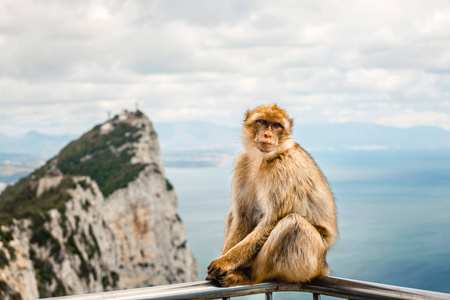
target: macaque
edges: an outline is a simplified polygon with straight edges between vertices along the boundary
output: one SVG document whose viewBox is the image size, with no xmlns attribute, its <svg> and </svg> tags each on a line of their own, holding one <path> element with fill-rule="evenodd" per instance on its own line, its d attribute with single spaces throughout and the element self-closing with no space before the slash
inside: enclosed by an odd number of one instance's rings
<svg viewBox="0 0 450 300">
<path fill-rule="evenodd" d="M 282 109 L 275 105 L 257 107 L 251 111 L 247 111 L 242 131 L 242 140 L 244 148 L 235 161 L 233 172 L 231 205 L 226 218 L 224 243 L 221 256 L 211 262 L 207 269 L 207 279 L 224 286 L 251 284 L 273 281 L 301 283 L 309 281 L 317 277 L 331 274 L 325 259 L 327 251 L 333 244 L 338 234 L 334 197 L 324 176 L 308 153 L 292 140 L 291 133 L 293 122 Z"/>
</svg>

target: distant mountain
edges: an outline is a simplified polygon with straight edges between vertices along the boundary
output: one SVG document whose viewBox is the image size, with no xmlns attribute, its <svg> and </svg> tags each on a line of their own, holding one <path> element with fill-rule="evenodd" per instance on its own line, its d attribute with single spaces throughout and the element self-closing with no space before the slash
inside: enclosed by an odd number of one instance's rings
<svg viewBox="0 0 450 300">
<path fill-rule="evenodd" d="M 395 149 L 423 149 L 450 148 L 450 132 L 440 128 L 428 126 L 422 126 L 406 128 L 398 128 L 371 124 L 349 123 L 329 124 L 301 125 L 294 128 L 294 137 L 297 142 L 311 150 L 372 150 Z"/>
<path fill-rule="evenodd" d="M 57 154 L 58 151 L 67 143 L 76 137 L 72 135 L 49 135 L 40 133 L 36 131 L 31 131 L 21 136 L 10 136 L 0 132 L 0 153 L 28 154 L 42 159 L 46 159 Z"/>
<path fill-rule="evenodd" d="M 240 146 L 240 128 L 218 125 L 206 122 L 171 122 L 169 123 L 155 123 L 155 129 L 159 137 L 161 147 L 165 165 L 169 167 L 204 167 L 220 165 L 231 160 L 235 155 Z"/>
<path fill-rule="evenodd" d="M 241 129 L 237 126 L 233 127 L 206 122 L 166 122 L 162 123 L 155 123 L 155 129 L 159 136 L 161 141 L 161 146 L 171 150 L 179 150 L 185 148 L 201 148 L 205 149 L 232 148 L 240 145 L 240 133 Z"/>
</svg>

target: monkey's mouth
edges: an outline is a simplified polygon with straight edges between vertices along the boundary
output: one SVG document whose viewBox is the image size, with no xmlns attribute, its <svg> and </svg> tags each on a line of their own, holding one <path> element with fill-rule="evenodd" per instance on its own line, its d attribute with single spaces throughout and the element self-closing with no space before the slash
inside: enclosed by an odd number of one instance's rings
<svg viewBox="0 0 450 300">
<path fill-rule="evenodd" d="M 257 142 L 257 146 L 260 151 L 264 152 L 268 152 L 272 151 L 275 146 L 273 143 L 263 142 Z"/>
</svg>

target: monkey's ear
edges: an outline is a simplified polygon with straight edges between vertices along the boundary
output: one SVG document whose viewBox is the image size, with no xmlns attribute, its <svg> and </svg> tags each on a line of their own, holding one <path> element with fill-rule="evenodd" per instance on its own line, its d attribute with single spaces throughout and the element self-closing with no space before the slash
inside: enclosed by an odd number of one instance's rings
<svg viewBox="0 0 450 300">
<path fill-rule="evenodd" d="M 251 113 L 251 110 L 247 109 L 245 113 L 244 123 L 246 121 L 247 121 Z"/>
<path fill-rule="evenodd" d="M 290 131 L 289 129 L 290 133 L 291 134 L 292 134 L 293 128 L 293 126 L 294 120 L 290 118 L 288 118 L 288 119 L 290 126 Z"/>
</svg>

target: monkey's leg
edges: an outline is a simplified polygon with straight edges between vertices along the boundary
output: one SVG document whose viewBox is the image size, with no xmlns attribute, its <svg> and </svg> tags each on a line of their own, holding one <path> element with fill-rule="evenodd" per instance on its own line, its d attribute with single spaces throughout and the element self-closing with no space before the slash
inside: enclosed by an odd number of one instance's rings
<svg viewBox="0 0 450 300">
<path fill-rule="evenodd" d="M 272 280 L 290 282 L 306 282 L 318 276 L 324 275 L 328 275 L 330 271 L 325 261 L 326 247 L 321 236 L 315 228 L 304 218 L 297 214 L 290 214 L 280 220 L 269 236 L 266 242 L 258 253 L 255 259 L 251 265 L 252 270 L 251 283 L 258 283 Z"/>
</svg>

